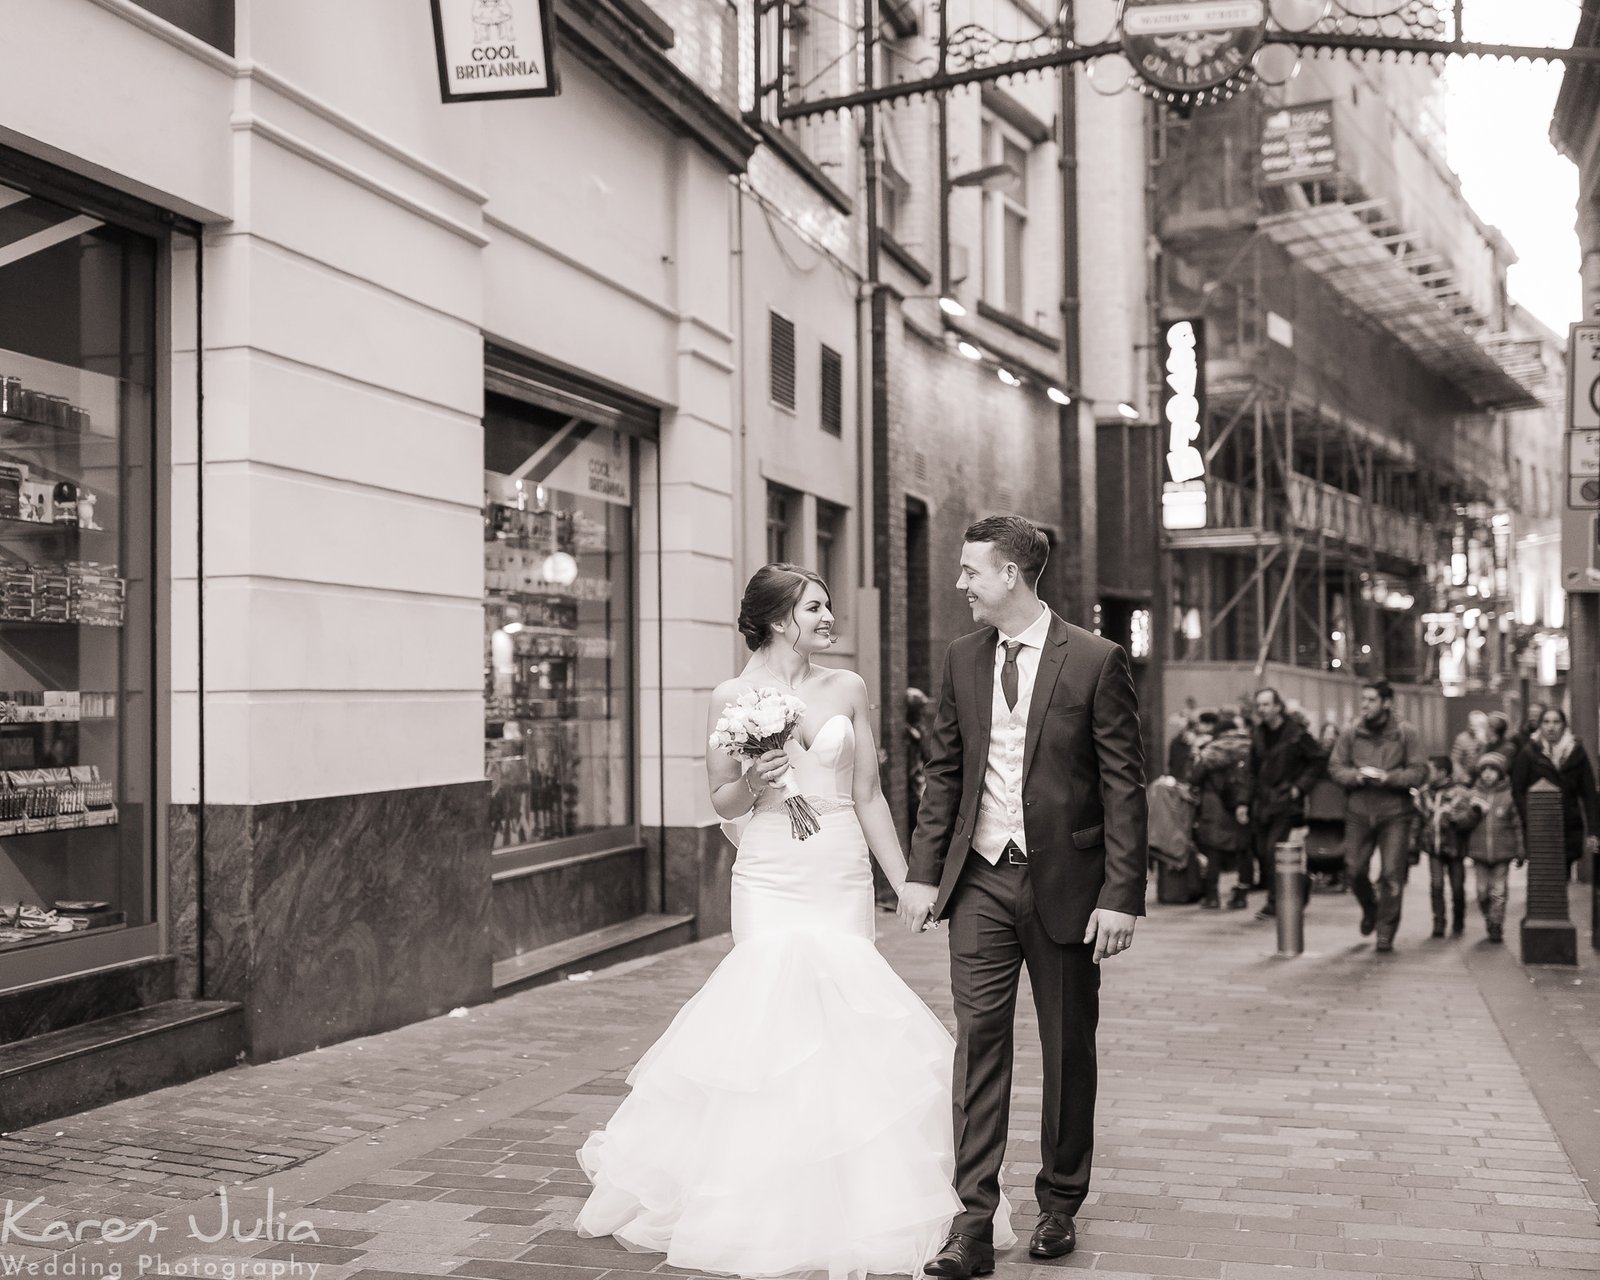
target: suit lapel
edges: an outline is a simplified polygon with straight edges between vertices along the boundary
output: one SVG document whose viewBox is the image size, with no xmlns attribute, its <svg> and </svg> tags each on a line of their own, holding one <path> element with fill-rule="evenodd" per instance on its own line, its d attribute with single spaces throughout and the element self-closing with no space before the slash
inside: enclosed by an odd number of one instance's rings
<svg viewBox="0 0 1600 1280">
<path fill-rule="evenodd" d="M 1066 656 L 1068 635 L 1067 623 L 1052 612 L 1046 643 L 1041 650 L 1037 672 L 1031 696 L 1026 731 L 1022 776 L 1025 785 L 1038 746 L 1045 714 Z M 993 652 L 991 649 L 991 678 Z"/>
<path fill-rule="evenodd" d="M 975 757 L 981 761 L 987 761 L 992 724 L 994 668 L 996 659 L 997 633 L 991 629 L 978 645 L 974 666 L 975 694 L 978 730 L 975 741 L 976 747 Z"/>
</svg>

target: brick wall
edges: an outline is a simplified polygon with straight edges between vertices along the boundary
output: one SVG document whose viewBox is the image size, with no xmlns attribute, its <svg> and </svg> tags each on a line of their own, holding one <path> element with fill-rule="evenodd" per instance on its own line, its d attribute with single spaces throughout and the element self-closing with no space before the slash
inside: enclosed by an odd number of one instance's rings
<svg viewBox="0 0 1600 1280">
<path fill-rule="evenodd" d="M 905 529 L 906 497 L 922 498 L 929 507 L 928 568 L 932 668 L 936 686 L 948 643 L 975 628 L 966 602 L 954 586 L 963 532 L 971 522 L 987 514 L 1020 514 L 1052 528 L 1060 547 L 1045 575 L 1044 595 L 1060 612 L 1072 613 L 1066 602 L 1078 598 L 1083 588 L 1074 552 L 1076 519 L 1063 500 L 1063 418 L 1073 418 L 1048 400 L 1040 387 L 1011 388 L 999 382 L 992 371 L 966 360 L 904 321 L 897 298 L 880 294 L 881 319 L 885 329 L 884 358 L 874 375 L 889 429 L 875 446 L 877 507 L 874 533 L 882 596 L 880 649 L 883 675 L 884 786 L 904 835 L 906 798 L 903 690 L 907 685 L 908 575 Z M 1069 451 L 1067 475 L 1074 470 Z"/>
</svg>

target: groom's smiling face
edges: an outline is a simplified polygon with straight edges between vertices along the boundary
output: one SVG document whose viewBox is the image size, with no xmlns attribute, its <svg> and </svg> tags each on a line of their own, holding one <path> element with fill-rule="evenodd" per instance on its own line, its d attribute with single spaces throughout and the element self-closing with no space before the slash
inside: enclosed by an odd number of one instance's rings
<svg viewBox="0 0 1600 1280">
<path fill-rule="evenodd" d="M 976 623 L 992 625 L 1005 609 L 1017 571 L 1014 565 L 1002 559 L 992 542 L 966 542 L 962 547 L 957 588 L 965 594 Z"/>
</svg>

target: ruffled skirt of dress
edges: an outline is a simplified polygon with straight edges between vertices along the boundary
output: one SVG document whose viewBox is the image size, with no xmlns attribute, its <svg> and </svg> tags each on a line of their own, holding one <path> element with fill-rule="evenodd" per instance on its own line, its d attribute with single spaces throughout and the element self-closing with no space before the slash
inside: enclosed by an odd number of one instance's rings
<svg viewBox="0 0 1600 1280">
<path fill-rule="evenodd" d="M 612 1236 L 631 1250 L 665 1253 L 672 1266 L 749 1277 L 825 1274 L 831 1280 L 857 1280 L 865 1274 L 916 1274 L 937 1249 L 961 1204 L 954 1193 L 950 1090 L 954 1043 L 942 1025 L 865 938 L 829 929 L 760 933 L 737 944 L 629 1076 L 630 1093 L 605 1129 L 590 1136 L 578 1159 L 595 1186 L 577 1221 L 579 1235 Z M 996 1221 L 997 1243 L 1013 1240 L 1007 1222 Z"/>
</svg>

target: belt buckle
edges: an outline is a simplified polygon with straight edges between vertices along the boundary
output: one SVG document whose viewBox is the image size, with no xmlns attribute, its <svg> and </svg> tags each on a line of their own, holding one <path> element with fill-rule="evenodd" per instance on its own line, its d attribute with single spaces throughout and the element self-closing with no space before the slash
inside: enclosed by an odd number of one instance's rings
<svg viewBox="0 0 1600 1280">
<path fill-rule="evenodd" d="M 1028 862 L 1027 855 L 1012 841 L 1008 841 L 1004 849 L 1008 864 L 1026 866 Z"/>
</svg>

